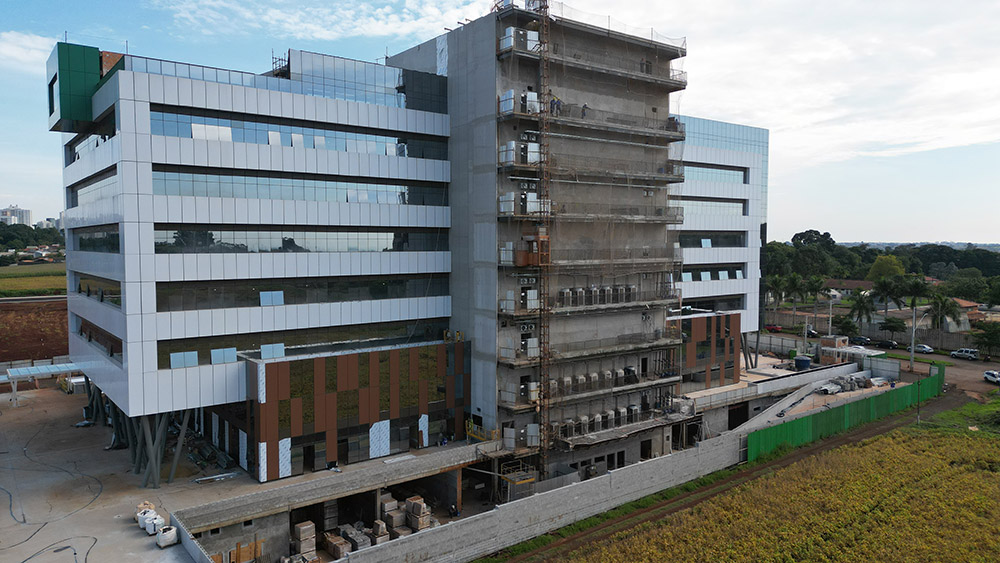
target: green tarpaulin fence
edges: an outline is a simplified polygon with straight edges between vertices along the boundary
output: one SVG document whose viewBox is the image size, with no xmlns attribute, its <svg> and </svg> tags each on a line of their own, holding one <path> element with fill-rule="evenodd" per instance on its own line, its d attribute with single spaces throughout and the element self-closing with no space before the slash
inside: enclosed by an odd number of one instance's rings
<svg viewBox="0 0 1000 563">
<path fill-rule="evenodd" d="M 937 374 L 920 380 L 919 385 L 915 383 L 899 387 L 884 393 L 753 432 L 748 435 L 748 461 L 753 461 L 785 444 L 795 447 L 809 443 L 908 408 L 916 404 L 918 391 L 921 401 L 940 395 L 944 379 L 944 366 L 937 366 Z"/>
</svg>

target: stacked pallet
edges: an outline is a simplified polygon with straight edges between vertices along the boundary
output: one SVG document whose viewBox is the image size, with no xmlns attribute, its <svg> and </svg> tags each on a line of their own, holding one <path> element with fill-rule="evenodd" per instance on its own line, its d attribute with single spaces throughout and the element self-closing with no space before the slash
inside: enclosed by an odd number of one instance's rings
<svg viewBox="0 0 1000 563">
<path fill-rule="evenodd" d="M 389 541 L 390 537 L 386 523 L 381 520 L 375 520 L 371 530 L 368 534 L 371 540 L 372 545 L 380 545 Z"/>
<path fill-rule="evenodd" d="M 430 509 L 420 496 L 413 496 L 405 500 L 407 526 L 414 531 L 419 531 L 430 527 L 431 512 Z"/>
<path fill-rule="evenodd" d="M 339 524 L 338 501 L 336 500 L 323 502 L 323 513 L 324 517 L 322 530 L 332 530 Z"/>
<path fill-rule="evenodd" d="M 371 546 L 371 539 L 362 531 L 349 524 L 338 526 L 339 535 L 349 542 L 353 551 L 357 551 Z"/>
<path fill-rule="evenodd" d="M 306 521 L 296 524 L 293 529 L 292 553 L 301 554 L 308 562 L 316 559 L 316 532 L 314 523 L 310 521 Z"/>
<path fill-rule="evenodd" d="M 394 540 L 400 537 L 404 537 L 412 534 L 412 530 L 408 527 L 404 525 L 397 527 L 392 527 L 388 528 L 390 540 Z"/>
<path fill-rule="evenodd" d="M 344 538 L 332 532 L 326 532 L 324 535 L 324 549 L 332 556 L 336 559 L 339 559 L 347 556 L 352 550 L 351 544 Z"/>
</svg>

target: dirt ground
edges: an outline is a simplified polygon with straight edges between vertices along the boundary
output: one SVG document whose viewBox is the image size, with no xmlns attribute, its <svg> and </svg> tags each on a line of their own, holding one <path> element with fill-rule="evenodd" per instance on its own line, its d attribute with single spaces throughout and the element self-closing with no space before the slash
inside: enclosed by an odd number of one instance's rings
<svg viewBox="0 0 1000 563">
<path fill-rule="evenodd" d="M 65 300 L 58 301 L 29 303 L 0 303 L 0 361 L 10 361 L 32 359 L 45 359 L 68 354 L 68 332 L 67 305 Z"/>
</svg>

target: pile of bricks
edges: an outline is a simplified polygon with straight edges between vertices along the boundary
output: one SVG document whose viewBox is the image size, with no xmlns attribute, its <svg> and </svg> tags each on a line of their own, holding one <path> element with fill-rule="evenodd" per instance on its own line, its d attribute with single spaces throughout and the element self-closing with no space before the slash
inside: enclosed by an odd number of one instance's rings
<svg viewBox="0 0 1000 563">
<path fill-rule="evenodd" d="M 314 523 L 310 521 L 305 521 L 294 525 L 293 529 L 292 554 L 300 554 L 308 561 L 317 560 L 316 549 L 316 531 Z"/>
<path fill-rule="evenodd" d="M 370 538 L 362 531 L 349 524 L 338 526 L 338 531 L 340 536 L 349 542 L 353 551 L 357 551 L 371 546 L 372 544 Z"/>
<path fill-rule="evenodd" d="M 381 520 L 375 520 L 373 523 L 372 528 L 368 535 L 371 540 L 371 545 L 380 545 L 389 541 L 391 539 L 385 522 Z"/>
<path fill-rule="evenodd" d="M 431 527 L 431 513 L 430 509 L 420 496 L 414 496 L 406 499 L 405 504 L 406 519 L 408 527 L 415 531 L 419 531 Z"/>
<path fill-rule="evenodd" d="M 394 539 L 411 533 L 410 529 L 406 527 L 406 513 L 403 509 L 399 507 L 399 503 L 392 497 L 391 493 L 384 493 L 380 498 L 380 505 L 381 519 L 387 526 L 390 539 Z"/>
<path fill-rule="evenodd" d="M 346 555 L 352 551 L 352 545 L 344 538 L 332 532 L 326 532 L 324 535 L 324 549 L 332 556 L 336 559 L 339 559 L 348 556 Z"/>
</svg>

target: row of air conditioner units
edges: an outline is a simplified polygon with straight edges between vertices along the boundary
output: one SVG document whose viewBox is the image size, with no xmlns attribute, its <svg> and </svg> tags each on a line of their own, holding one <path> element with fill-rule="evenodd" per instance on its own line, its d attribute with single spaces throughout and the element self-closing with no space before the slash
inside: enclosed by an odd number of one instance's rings
<svg viewBox="0 0 1000 563">
<path fill-rule="evenodd" d="M 638 372 L 634 366 L 625 366 L 627 367 L 613 370 L 605 370 L 601 372 L 593 372 L 589 374 L 581 374 L 550 379 L 548 383 L 548 391 L 550 396 L 563 396 L 634 384 L 639 382 Z"/>
<path fill-rule="evenodd" d="M 550 423 L 550 433 L 565 438 L 585 435 L 590 433 L 609 429 L 640 421 L 640 410 L 639 405 L 630 405 L 626 407 L 622 407 L 591 415 L 582 415 L 577 418 L 568 418 L 561 422 Z"/>
<path fill-rule="evenodd" d="M 636 285 L 618 285 L 601 287 L 593 286 L 586 288 L 567 288 L 559 290 L 557 306 L 562 307 L 596 305 L 634 302 L 638 300 L 638 289 Z"/>
</svg>

